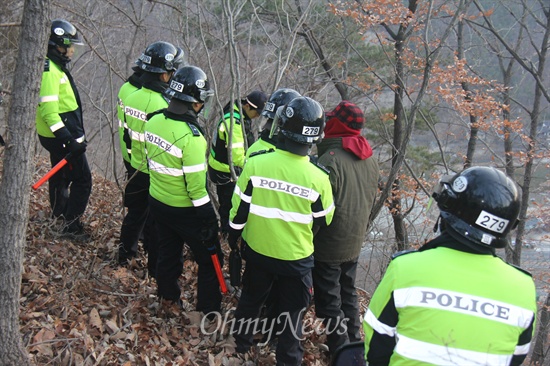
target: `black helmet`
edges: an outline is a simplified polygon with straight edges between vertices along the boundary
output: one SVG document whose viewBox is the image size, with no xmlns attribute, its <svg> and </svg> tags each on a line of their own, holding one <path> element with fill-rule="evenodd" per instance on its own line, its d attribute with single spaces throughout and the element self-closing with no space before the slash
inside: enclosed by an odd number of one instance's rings
<svg viewBox="0 0 550 366">
<path fill-rule="evenodd" d="M 293 141 L 303 144 L 312 144 L 318 142 L 322 134 L 325 124 L 325 115 L 322 106 L 316 101 L 308 97 L 301 96 L 293 99 L 285 105 L 277 109 L 276 120 L 274 124 L 278 125 L 283 136 Z"/>
<path fill-rule="evenodd" d="M 209 82 L 206 75 L 202 69 L 194 66 L 185 66 L 176 71 L 170 80 L 169 87 L 165 91 L 165 95 L 169 97 L 188 102 L 201 103 L 206 103 L 208 100 L 214 93 L 210 88 Z"/>
<path fill-rule="evenodd" d="M 264 108 L 261 115 L 268 118 L 274 119 L 277 109 L 281 106 L 283 106 L 289 102 L 293 99 L 300 96 L 300 93 L 299 93 L 293 89 L 287 88 L 280 88 L 273 93 L 265 104 Z"/>
<path fill-rule="evenodd" d="M 502 172 L 492 167 L 471 167 L 455 175 L 441 179 L 439 186 L 433 196 L 441 212 L 441 216 L 445 223 L 451 235 L 458 234 L 462 239 L 466 239 L 468 243 L 494 248 L 504 248 L 508 242 L 507 236 L 511 230 L 515 228 L 520 209 L 521 191 L 514 181 Z"/>
<path fill-rule="evenodd" d="M 58 46 L 66 48 L 71 46 L 72 44 L 79 45 L 83 44 L 79 36 L 75 27 L 69 22 L 65 20 L 61 19 L 56 19 L 52 21 L 51 30 L 48 44 L 51 46 Z"/>
<path fill-rule="evenodd" d="M 160 42 L 155 42 L 149 45 L 144 52 L 139 58 L 139 62 L 135 62 L 145 71 L 153 73 L 163 73 L 171 71 L 175 71 L 184 63 L 183 50 L 167 42 L 159 41 Z"/>
</svg>

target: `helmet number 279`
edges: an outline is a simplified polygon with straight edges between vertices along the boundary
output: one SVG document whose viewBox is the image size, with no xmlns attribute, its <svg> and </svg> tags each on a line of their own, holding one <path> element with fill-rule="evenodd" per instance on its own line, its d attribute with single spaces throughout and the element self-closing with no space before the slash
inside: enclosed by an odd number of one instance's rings
<svg viewBox="0 0 550 366">
<path fill-rule="evenodd" d="M 476 221 L 476 224 L 490 230 L 498 233 L 502 233 L 506 228 L 508 226 L 509 220 L 507 220 L 491 214 L 483 210 L 482 210 Z"/>
<path fill-rule="evenodd" d="M 303 128 L 302 135 L 307 136 L 315 136 L 319 135 L 319 133 L 320 127 L 316 127 L 304 126 Z"/>
</svg>

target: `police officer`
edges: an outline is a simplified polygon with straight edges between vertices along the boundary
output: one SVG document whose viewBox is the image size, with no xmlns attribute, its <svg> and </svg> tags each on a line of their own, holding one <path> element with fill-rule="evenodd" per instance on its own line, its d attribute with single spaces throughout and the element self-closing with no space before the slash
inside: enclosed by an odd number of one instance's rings
<svg viewBox="0 0 550 366">
<path fill-rule="evenodd" d="M 168 108 L 158 112 L 148 122 L 145 129 L 145 143 L 150 172 L 150 204 L 151 214 L 155 219 L 159 235 L 159 253 L 156 272 L 159 297 L 179 304 L 181 291 L 178 285 L 178 279 L 182 272 L 183 264 L 182 253 L 184 242 L 188 245 L 198 266 L 197 310 L 206 313 L 220 310 L 221 296 L 216 273 L 209 255 L 217 252 L 221 263 L 223 263 L 218 238 L 218 221 L 206 187 L 206 159 L 207 143 L 198 121 L 199 114 L 213 94 L 206 75 L 200 68 L 193 66 L 185 66 L 177 71 L 172 78 L 166 93 L 171 99 Z"/>
<path fill-rule="evenodd" d="M 277 143 L 276 139 L 277 131 L 274 127 L 272 132 L 273 120 L 275 118 L 275 114 L 278 108 L 285 105 L 293 99 L 300 96 L 298 92 L 290 88 L 281 88 L 272 93 L 265 105 L 263 110 L 260 115 L 267 118 L 267 119 L 260 134 L 259 139 L 250 146 L 246 152 L 246 159 L 248 159 L 252 153 L 259 151 L 266 150 L 275 149 L 276 143 Z"/>
<path fill-rule="evenodd" d="M 451 177 L 443 177 L 433 196 L 440 210 L 439 225 L 440 235 L 416 251 L 394 257 L 373 296 L 364 318 L 366 357 L 368 363 L 378 365 L 420 364 L 457 365 L 520 365 L 527 355 L 534 330 L 534 322 L 537 309 L 535 285 L 529 274 L 504 262 L 495 253 L 495 248 L 504 248 L 508 243 L 507 235 L 516 225 L 520 207 L 521 193 L 517 185 L 501 171 L 490 167 L 471 167 Z"/>
<path fill-rule="evenodd" d="M 140 78 L 143 73 L 141 67 L 141 60 L 137 59 L 134 67 L 132 67 L 133 72 L 119 90 L 117 97 L 117 114 L 119 129 L 118 128 L 119 136 L 120 148 L 127 174 L 128 180 L 136 170 L 131 167 L 131 140 L 124 112 L 124 101 L 128 95 L 141 88 L 142 82 Z"/>
<path fill-rule="evenodd" d="M 128 182 L 125 188 L 124 203 L 128 210 L 122 224 L 118 260 L 120 264 L 125 264 L 130 259 L 137 255 L 138 239 L 143 229 L 143 244 L 148 256 L 148 272 L 151 277 L 155 276 L 157 245 L 154 227 L 152 219 L 148 219 L 148 207 L 149 173 L 145 156 L 144 143 L 144 128 L 147 121 L 147 114 L 168 107 L 167 99 L 162 93 L 167 89 L 169 79 L 184 61 L 183 50 L 167 42 L 160 41 L 150 44 L 139 58 L 143 74 L 140 78 L 142 87 L 128 96 L 124 101 L 125 117 L 131 139 L 131 165 L 136 171 Z"/>
<path fill-rule="evenodd" d="M 82 106 L 76 86 L 72 76 L 67 67 L 75 51 L 75 45 L 83 45 L 75 27 L 67 21 L 62 19 L 56 19 L 52 21 L 47 54 L 40 89 L 40 96 L 36 118 L 36 127 L 40 143 L 50 154 L 51 165 L 55 165 L 70 153 L 69 164 L 49 179 L 49 197 L 53 217 L 63 217 L 65 221 L 62 233 L 77 239 L 86 239 L 88 236 L 80 219 L 87 206 L 92 186 L 91 172 L 85 155 L 86 147 L 86 138 L 83 124 L 82 111 Z"/>
<path fill-rule="evenodd" d="M 208 173 L 211 181 L 216 185 L 216 189 L 219 205 L 218 211 L 220 216 L 222 233 L 227 233 L 229 226 L 229 213 L 231 206 L 231 196 L 235 187 L 235 183 L 232 179 L 229 166 L 228 145 L 230 138 L 231 117 L 233 117 L 234 123 L 231 136 L 231 160 L 237 174 L 242 170 L 245 160 L 245 142 L 246 135 L 250 133 L 251 120 L 258 117 L 263 109 L 268 96 L 264 92 L 256 90 L 247 95 L 245 98 L 241 99 L 242 110 L 240 110 L 236 101 L 231 101 L 224 107 L 222 119 L 218 123 L 217 129 L 212 142 L 212 146 L 208 160 Z M 242 123 L 249 127 L 243 135 Z"/>
<path fill-rule="evenodd" d="M 308 97 L 298 97 L 279 109 L 275 122 L 281 126 L 276 151 L 254 155 L 248 160 L 238 181 L 232 199 L 230 223 L 229 243 L 233 251 L 238 251 L 237 242 L 242 232 L 241 251 L 246 262 L 242 292 L 235 314 L 235 326 L 232 332 L 235 336 L 237 353 L 246 353 L 253 343 L 253 327 L 247 327 L 258 315 L 261 307 L 271 290 L 273 282 L 277 281 L 279 321 L 284 323 L 280 331 L 276 353 L 277 365 L 301 365 L 303 349 L 300 343 L 303 316 L 311 298 L 312 284 L 311 269 L 313 265 L 313 225 L 324 226 L 331 222 L 334 206 L 328 173 L 310 162 L 307 154 L 310 147 L 319 140 L 323 130 L 325 118 L 323 110 L 319 103 Z"/>
</svg>

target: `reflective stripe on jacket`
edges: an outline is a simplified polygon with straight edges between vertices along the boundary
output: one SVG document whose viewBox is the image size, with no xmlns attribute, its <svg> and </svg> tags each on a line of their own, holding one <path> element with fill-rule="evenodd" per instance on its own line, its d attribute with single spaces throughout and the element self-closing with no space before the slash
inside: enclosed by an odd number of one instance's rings
<svg viewBox="0 0 550 366">
<path fill-rule="evenodd" d="M 46 59 L 41 84 L 39 95 L 39 102 L 36 117 L 36 127 L 38 135 L 45 137 L 52 138 L 57 137 L 64 143 L 68 141 L 72 138 L 76 139 L 80 142 L 84 141 L 84 131 L 81 111 L 74 91 L 68 75 L 63 71 L 59 65 L 49 59 Z"/>
<path fill-rule="evenodd" d="M 147 122 L 147 114 L 167 107 L 168 103 L 161 93 L 152 90 L 145 87 L 142 88 L 129 95 L 126 99 L 124 108 L 126 121 L 131 139 L 131 166 L 135 169 L 145 173 L 149 173 L 147 166 L 145 153 L 144 134 L 145 125 Z"/>
<path fill-rule="evenodd" d="M 282 150 L 251 157 L 247 162 L 237 182 L 232 199 L 232 208 L 230 214 L 230 226 L 237 231 L 243 229 L 242 237 L 254 251 L 262 255 L 282 260 L 300 260 L 313 254 L 313 238 L 312 227 L 314 223 L 320 226 L 326 226 L 331 222 L 334 209 L 332 193 L 328 175 L 310 162 L 308 156 L 301 156 Z"/>
<path fill-rule="evenodd" d="M 229 173 L 230 171 L 228 161 L 227 144 L 229 140 L 229 134 L 231 123 L 231 116 L 230 112 L 226 112 L 220 121 L 217 128 L 216 133 L 213 139 L 212 146 L 208 160 L 208 164 L 217 171 Z M 245 148 L 243 132 L 241 124 L 242 122 L 242 114 L 235 103 L 233 106 L 233 114 L 234 124 L 232 132 L 231 146 L 232 152 L 232 161 L 234 166 L 242 168 L 244 166 L 245 158 Z"/>
<path fill-rule="evenodd" d="M 139 89 L 139 88 L 133 85 L 128 81 L 123 84 L 119 90 L 117 102 L 117 109 L 118 127 L 120 147 L 123 158 L 126 162 L 130 162 L 131 146 L 126 144 L 125 138 L 125 134 L 128 135 L 129 134 L 124 112 L 124 101 L 130 94 Z"/>
<path fill-rule="evenodd" d="M 205 157 L 207 146 L 207 142 L 196 126 L 186 122 L 169 118 L 163 112 L 151 117 L 145 128 L 145 145 L 149 167 L 150 181 L 149 194 L 157 200 L 169 206 L 176 207 L 198 207 L 211 202 L 206 188 L 207 174 Z"/>
<path fill-rule="evenodd" d="M 365 341 L 367 361 L 373 364 L 407 365 L 416 364 L 455 365 L 509 365 L 525 358 L 529 349 L 537 308 L 535 286 L 532 278 L 493 255 L 473 254 L 445 247 L 438 248 L 401 255 L 392 261 L 373 295 L 364 318 Z"/>
</svg>

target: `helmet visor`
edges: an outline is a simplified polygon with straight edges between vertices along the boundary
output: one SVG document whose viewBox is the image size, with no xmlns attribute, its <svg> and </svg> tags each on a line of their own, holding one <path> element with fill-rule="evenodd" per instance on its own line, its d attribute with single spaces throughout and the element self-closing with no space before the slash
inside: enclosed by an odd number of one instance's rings
<svg viewBox="0 0 550 366">
<path fill-rule="evenodd" d="M 211 97 L 215 94 L 213 90 L 201 90 L 200 93 L 200 98 L 203 102 L 203 107 L 201 111 L 202 116 L 206 119 L 209 117 L 210 113 L 213 103 L 214 98 Z"/>
<path fill-rule="evenodd" d="M 269 138 L 271 139 L 278 134 L 279 130 L 279 124 L 281 120 L 282 111 L 284 107 L 285 106 L 281 106 L 279 107 L 278 107 L 275 113 L 275 116 L 272 123 L 270 131 Z"/>
</svg>

